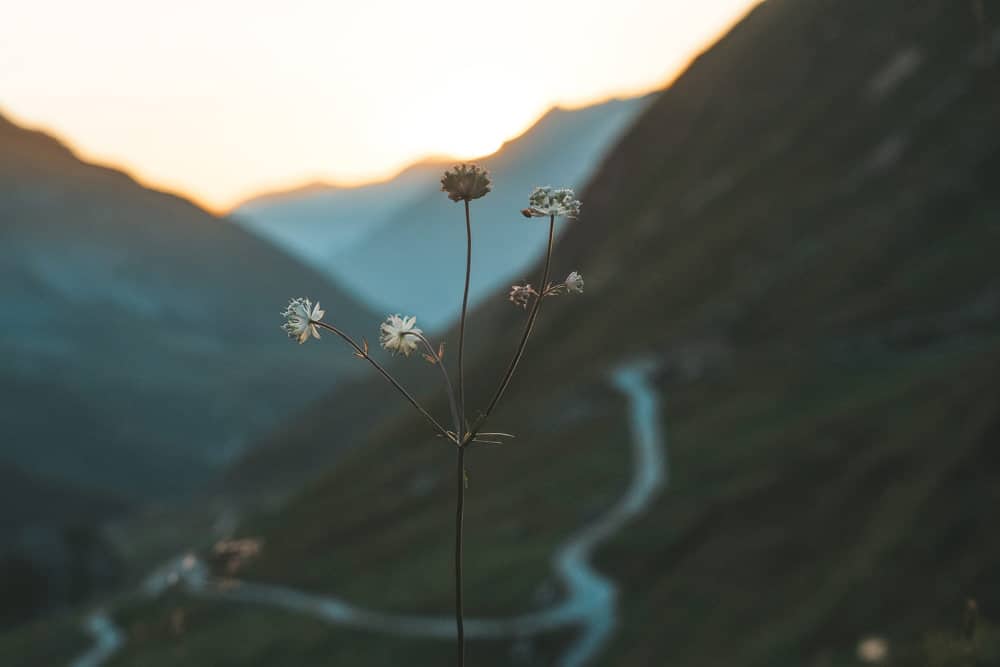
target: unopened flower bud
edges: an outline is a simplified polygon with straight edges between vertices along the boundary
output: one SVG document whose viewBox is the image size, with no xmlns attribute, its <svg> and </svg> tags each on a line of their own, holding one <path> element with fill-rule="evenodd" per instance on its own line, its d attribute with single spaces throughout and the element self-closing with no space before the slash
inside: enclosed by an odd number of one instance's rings
<svg viewBox="0 0 1000 667">
<path fill-rule="evenodd" d="M 534 188 L 529 198 L 529 207 L 521 212 L 527 217 L 561 217 L 574 218 L 578 216 L 582 205 L 580 201 L 576 200 L 574 191 L 569 188 L 554 188 L 548 186 Z"/>
<path fill-rule="evenodd" d="M 511 288 L 509 295 L 509 300 L 516 305 L 526 309 L 531 297 L 535 292 L 530 284 L 518 285 L 514 284 Z"/>
</svg>

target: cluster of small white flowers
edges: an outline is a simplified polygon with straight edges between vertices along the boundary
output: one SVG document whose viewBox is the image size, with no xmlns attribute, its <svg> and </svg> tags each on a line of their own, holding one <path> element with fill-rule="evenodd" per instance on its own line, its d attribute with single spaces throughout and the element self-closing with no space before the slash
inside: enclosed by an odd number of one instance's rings
<svg viewBox="0 0 1000 667">
<path fill-rule="evenodd" d="M 529 207 L 521 211 L 525 217 L 560 217 L 575 218 L 580 214 L 581 205 L 571 188 L 554 188 L 550 186 L 534 187 L 529 197 Z M 445 172 L 441 180 L 442 188 L 453 201 L 469 201 L 486 195 L 492 188 L 489 172 L 475 165 L 460 164 Z M 308 298 L 292 299 L 282 315 L 286 321 L 282 328 L 288 336 L 302 344 L 311 337 L 320 338 L 317 325 L 325 315 L 318 302 L 314 306 Z M 423 331 L 415 326 L 417 318 L 392 314 L 380 326 L 380 345 L 394 354 L 401 353 L 407 357 L 418 348 L 418 336 L 423 336 Z M 541 298 L 566 293 L 583 293 L 584 281 L 580 273 L 573 270 L 562 283 L 549 285 L 539 293 L 529 283 L 512 285 L 508 297 L 518 307 L 526 308 L 533 297 Z M 367 355 L 367 342 L 362 355 Z"/>
<path fill-rule="evenodd" d="M 531 297 L 535 292 L 531 285 L 527 283 L 523 285 L 513 285 L 509 293 L 509 300 L 516 305 L 526 309 Z"/>
<path fill-rule="evenodd" d="M 400 353 L 408 357 L 418 346 L 417 336 L 409 334 L 423 335 L 422 329 L 415 327 L 416 317 L 405 317 L 395 314 L 387 317 L 386 321 L 380 325 L 380 343 L 382 347 L 393 352 L 393 354 Z"/>
<path fill-rule="evenodd" d="M 579 273 L 573 270 L 567 277 L 564 282 L 567 290 L 569 292 L 583 293 L 584 283 L 583 276 Z"/>
<path fill-rule="evenodd" d="M 309 298 L 295 298 L 290 301 L 286 309 L 281 314 L 286 320 L 285 324 L 281 327 L 291 339 L 295 339 L 301 344 L 308 340 L 311 334 L 314 338 L 320 339 L 319 331 L 315 324 L 321 320 L 325 313 L 318 302 L 313 306 Z"/>
<path fill-rule="evenodd" d="M 569 188 L 553 188 L 549 186 L 535 187 L 529 198 L 529 207 L 521 212 L 527 217 L 547 217 L 551 216 L 573 218 L 578 217 L 582 205 L 580 201 L 576 200 L 574 191 Z"/>
</svg>

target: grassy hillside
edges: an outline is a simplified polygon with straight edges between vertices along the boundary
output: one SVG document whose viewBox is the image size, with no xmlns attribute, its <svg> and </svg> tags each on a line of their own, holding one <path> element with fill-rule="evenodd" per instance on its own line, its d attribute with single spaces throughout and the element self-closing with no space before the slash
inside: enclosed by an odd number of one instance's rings
<svg viewBox="0 0 1000 667">
<path fill-rule="evenodd" d="M 641 116 L 586 189 L 584 213 L 559 243 L 556 272 L 578 269 L 587 277 L 587 295 L 546 304 L 523 370 L 492 425 L 518 433 L 513 444 L 470 452 L 466 558 L 468 613 L 527 611 L 557 594 L 549 562 L 554 546 L 621 494 L 628 468 L 623 402 L 604 381 L 611 365 L 640 355 L 657 359 L 668 434 L 672 481 L 650 510 L 598 554 L 598 565 L 620 584 L 621 624 L 599 665 L 855 665 L 857 641 L 868 635 L 886 636 L 892 647 L 916 647 L 928 633 L 952 631 L 968 597 L 976 598 L 988 619 L 1000 617 L 1000 534 L 992 526 L 1000 497 L 1000 466 L 993 451 L 1000 429 L 1000 282 L 994 257 L 1000 244 L 1000 90 L 996 59 L 983 63 L 980 30 L 969 3 L 949 1 L 850 3 L 828 0 L 768 0 L 701 58 Z M 451 453 L 409 417 L 379 406 L 387 391 L 371 383 L 335 395 L 303 416 L 284 453 L 321 453 L 296 446 L 304 432 L 359 446 L 339 454 L 336 467 L 282 507 L 249 518 L 240 530 L 265 542 L 246 577 L 336 593 L 377 608 L 447 612 L 450 604 Z M 239 665 L 272 664 L 275 655 L 322 665 L 315 644 L 328 640 L 358 646 L 351 664 L 387 664 L 411 655 L 413 664 L 440 664 L 452 656 L 446 645 L 323 631 L 322 638 L 303 639 L 307 621 L 290 631 L 286 614 L 261 623 L 262 610 L 232 605 L 213 608 L 207 625 L 180 636 L 137 636 L 120 665 L 159 660 L 177 650 L 197 664 L 227 643 L 241 618 L 258 629 Z M 561 637 L 545 637 L 529 646 L 472 644 L 470 664 L 549 664 Z M 472 350 L 471 405 L 483 404 L 506 355 L 477 343 Z M 516 331 L 523 315 L 498 295 L 475 315 L 473 336 Z M 150 622 L 165 612 L 156 605 L 135 612 Z"/>
<path fill-rule="evenodd" d="M 73 615 L 66 613 L 55 613 L 50 616 L 14 630 L 0 634 L 0 662 L 6 667 L 38 667 L 42 665 L 68 665 L 75 658 L 89 648 L 90 640 L 80 628 L 78 619 Z"/>
</svg>

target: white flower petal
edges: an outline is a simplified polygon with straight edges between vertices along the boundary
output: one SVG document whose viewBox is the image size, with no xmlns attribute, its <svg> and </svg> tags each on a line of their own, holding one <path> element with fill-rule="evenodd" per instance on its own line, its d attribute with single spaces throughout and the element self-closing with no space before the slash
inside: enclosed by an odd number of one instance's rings
<svg viewBox="0 0 1000 667">
<path fill-rule="evenodd" d="M 314 307 L 308 298 L 296 298 L 291 300 L 282 315 L 286 320 L 285 324 L 281 327 L 290 338 L 297 340 L 300 344 L 305 342 L 311 335 L 319 339 L 318 329 L 314 326 L 314 322 L 319 322 L 325 313 L 320 309 L 318 301 Z"/>
<path fill-rule="evenodd" d="M 398 314 L 388 315 L 384 322 L 380 324 L 380 343 L 382 347 L 391 351 L 395 354 L 401 353 L 407 356 L 417 348 L 417 340 L 410 333 L 422 334 L 421 330 L 415 327 L 416 317 L 403 317 Z"/>
</svg>

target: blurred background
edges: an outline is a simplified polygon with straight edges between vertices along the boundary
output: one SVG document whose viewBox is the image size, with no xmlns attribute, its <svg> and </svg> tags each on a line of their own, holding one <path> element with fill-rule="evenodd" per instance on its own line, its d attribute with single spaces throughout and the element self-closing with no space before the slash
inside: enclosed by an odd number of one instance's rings
<svg viewBox="0 0 1000 667">
<path fill-rule="evenodd" d="M 296 346 L 278 329 L 289 297 L 319 299 L 331 323 L 374 342 L 386 313 L 413 314 L 453 363 L 465 257 L 463 210 L 438 191 L 441 173 L 457 161 L 474 160 L 492 171 L 494 192 L 473 203 L 473 309 L 466 362 L 470 414 L 484 407 L 513 351 L 526 315 L 506 300 L 512 281 L 538 281 L 548 226 L 519 216 L 534 185 L 572 186 L 584 204 L 580 220 L 558 223 L 554 272 L 584 274 L 586 293 L 546 300 L 524 362 L 491 426 L 518 436 L 502 446 L 477 446 L 467 455 L 466 616 L 529 620 L 469 643 L 469 665 L 496 665 L 997 665 L 1000 655 L 1000 0 L 712 0 L 524 1 L 469 3 L 174 2 L 40 0 L 5 4 L 0 39 L 0 665 L 18 667 L 445 665 L 455 661 L 450 634 L 454 454 L 369 368 L 333 337 Z M 377 354 L 443 420 L 447 412 L 435 370 L 417 358 L 395 359 Z M 586 576 L 606 597 L 566 574 L 565 553 L 624 506 L 631 508 L 587 551 Z M 529 621 L 568 607 L 578 615 L 548 626 Z"/>
</svg>

